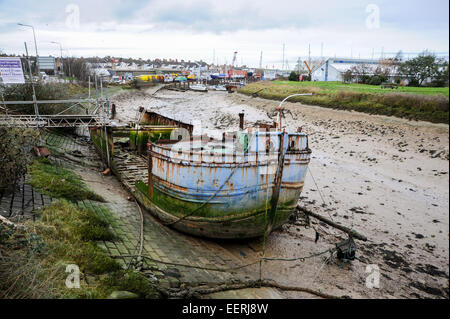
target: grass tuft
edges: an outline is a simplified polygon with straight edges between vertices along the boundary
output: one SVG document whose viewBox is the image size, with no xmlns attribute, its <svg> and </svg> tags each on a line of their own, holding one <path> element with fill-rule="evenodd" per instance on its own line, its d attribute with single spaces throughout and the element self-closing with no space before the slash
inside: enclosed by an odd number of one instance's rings
<svg viewBox="0 0 450 319">
<path fill-rule="evenodd" d="M 95 274 L 100 274 L 117 270 L 121 267 L 116 261 L 111 258 L 100 248 L 96 245 L 94 241 L 112 241 L 115 237 L 109 227 L 109 223 L 90 209 L 80 208 L 66 201 L 62 200 L 53 203 L 42 210 L 41 219 L 34 224 L 37 234 L 40 235 L 47 244 L 51 252 L 50 257 L 56 260 L 63 260 L 68 264 L 73 263 L 78 265 L 82 271 Z"/>
<path fill-rule="evenodd" d="M 99 201 L 105 201 L 102 197 L 88 189 L 88 188 L 78 175 L 52 163 L 47 158 L 39 158 L 34 161 L 30 168 L 30 184 L 40 192 L 55 198 L 63 198 L 75 202 L 75 201 L 89 199 Z"/>
<path fill-rule="evenodd" d="M 99 285 L 105 293 L 109 294 L 108 295 L 114 291 L 127 291 L 132 292 L 136 294 L 141 298 L 146 299 L 160 299 L 161 296 L 157 290 L 153 287 L 151 285 L 146 277 L 140 273 L 129 270 L 121 270 L 114 273 L 109 274 L 101 280 L 100 285 Z"/>
</svg>

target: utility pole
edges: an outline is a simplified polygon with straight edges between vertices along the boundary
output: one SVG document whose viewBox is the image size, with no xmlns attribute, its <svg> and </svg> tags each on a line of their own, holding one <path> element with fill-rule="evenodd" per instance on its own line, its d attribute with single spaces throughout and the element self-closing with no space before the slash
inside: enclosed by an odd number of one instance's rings
<svg viewBox="0 0 450 319">
<path fill-rule="evenodd" d="M 282 66 L 282 70 L 284 70 L 285 64 L 285 45 L 283 42 L 283 55 Z"/>
<path fill-rule="evenodd" d="M 259 64 L 259 68 L 262 69 L 262 63 L 263 51 L 261 51 Z"/>
<path fill-rule="evenodd" d="M 25 24 L 19 23 L 17 24 L 19 25 L 29 27 L 31 27 L 33 32 L 34 41 L 36 54 L 36 60 L 37 70 L 37 74 L 40 78 L 40 75 L 39 70 L 40 72 L 39 63 L 39 58 L 36 39 L 35 32 L 34 26 Z"/>
<path fill-rule="evenodd" d="M 64 78 L 63 60 L 62 53 L 62 47 L 61 43 L 54 41 L 53 41 L 50 43 L 59 44 L 60 48 L 60 52 L 61 66 L 61 71 L 63 75 Z"/>
<path fill-rule="evenodd" d="M 33 97 L 33 101 L 34 109 L 36 117 L 36 126 L 38 129 L 39 114 L 37 102 L 36 93 L 34 83 L 32 76 L 31 65 L 29 59 L 28 51 L 26 42 L 24 42 L 25 50 L 28 64 L 30 76 L 31 86 L 32 84 Z"/>
<path fill-rule="evenodd" d="M 308 65 L 311 65 L 311 52 L 310 45 L 309 43 L 308 54 Z"/>
</svg>

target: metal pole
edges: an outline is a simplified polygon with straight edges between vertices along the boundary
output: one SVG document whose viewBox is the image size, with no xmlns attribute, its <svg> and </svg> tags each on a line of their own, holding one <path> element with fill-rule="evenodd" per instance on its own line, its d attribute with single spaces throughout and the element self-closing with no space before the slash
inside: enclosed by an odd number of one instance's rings
<svg viewBox="0 0 450 319">
<path fill-rule="evenodd" d="M 36 55 L 37 63 L 38 73 L 40 77 L 40 74 L 39 57 L 38 53 L 37 44 L 35 33 L 35 30 L 33 26 L 31 26 L 33 31 L 34 40 L 35 46 Z"/>
<path fill-rule="evenodd" d="M 32 85 L 33 95 L 33 99 L 34 109 L 36 117 L 36 128 L 38 128 L 39 114 L 38 108 L 36 95 L 35 88 L 32 76 L 31 65 L 29 59 L 28 51 L 26 42 L 24 42 L 27 60 L 29 69 L 31 85 Z"/>
<path fill-rule="evenodd" d="M 63 61 L 62 46 L 60 42 L 60 49 L 61 65 L 61 71 L 64 77 L 64 68 Z"/>
<path fill-rule="evenodd" d="M 60 55 L 61 67 L 61 71 L 63 74 L 64 77 L 63 63 L 62 52 L 62 46 L 60 42 L 53 41 L 50 43 L 58 44 L 60 47 Z"/>
<path fill-rule="evenodd" d="M 31 25 L 24 24 L 20 23 L 17 24 L 19 25 L 29 27 L 31 27 L 33 32 L 34 41 L 36 54 L 36 60 L 37 70 L 37 74 L 40 78 L 40 72 L 39 74 L 40 69 L 39 65 L 39 61 L 38 57 L 39 57 L 38 53 L 37 44 L 35 33 L 35 30 L 33 26 Z"/>
<path fill-rule="evenodd" d="M 102 99 L 103 97 L 103 91 L 102 82 L 102 78 L 98 79 L 100 80 L 100 93 Z"/>
<path fill-rule="evenodd" d="M 278 111 L 279 115 L 279 130 L 283 129 L 282 128 L 282 104 L 288 99 L 295 96 L 310 96 L 313 94 L 311 93 L 302 93 L 300 94 L 294 94 L 287 97 L 281 101 L 279 105 L 276 109 Z"/>
</svg>

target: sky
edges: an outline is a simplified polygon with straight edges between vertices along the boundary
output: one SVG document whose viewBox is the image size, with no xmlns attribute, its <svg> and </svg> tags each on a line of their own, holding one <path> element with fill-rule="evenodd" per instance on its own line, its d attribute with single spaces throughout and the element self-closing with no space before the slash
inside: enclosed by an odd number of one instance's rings
<svg viewBox="0 0 450 319">
<path fill-rule="evenodd" d="M 64 56 L 116 56 L 148 59 L 161 58 L 172 58 L 220 63 L 231 63 L 233 52 L 237 51 L 237 65 L 259 66 L 262 53 L 262 67 L 282 67 L 284 43 L 284 62 L 292 68 L 300 57 L 303 61 L 308 58 L 310 48 L 312 57 L 329 56 L 345 57 L 378 58 L 400 51 L 413 54 L 427 50 L 448 56 L 449 46 L 449 2 L 445 0 L 348 1 L 322 0 L 309 1 L 291 0 L 260 0 L 256 1 L 234 0 L 129 0 L 125 1 L 115 0 L 102 1 L 84 0 L 57 1 L 39 0 L 0 0 L 0 52 L 23 54 L 26 41 L 30 54 L 35 55 L 35 50 L 32 29 L 16 23 L 30 24 L 35 27 L 39 55 L 60 56 L 60 46 L 51 42 L 61 42 Z"/>
</svg>

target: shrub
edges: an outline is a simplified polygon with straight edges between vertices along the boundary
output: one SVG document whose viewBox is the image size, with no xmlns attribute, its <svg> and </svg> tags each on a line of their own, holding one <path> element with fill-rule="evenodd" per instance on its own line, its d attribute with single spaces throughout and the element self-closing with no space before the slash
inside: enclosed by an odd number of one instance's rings
<svg viewBox="0 0 450 319">
<path fill-rule="evenodd" d="M 292 71 L 289 76 L 289 81 L 299 81 L 299 74 L 297 72 L 293 71 Z"/>
<path fill-rule="evenodd" d="M 49 100 L 68 99 L 71 95 L 71 88 L 69 85 L 61 83 L 44 83 L 40 82 L 35 84 L 36 100 Z M 31 83 L 23 84 L 9 85 L 4 88 L 3 92 L 4 100 L 7 101 L 33 101 L 33 91 Z M 39 104 L 39 114 L 55 114 L 63 110 L 61 105 L 51 104 Z M 16 105 L 8 105 L 8 108 L 14 112 L 18 112 L 24 114 L 34 114 L 34 108 L 33 104 L 22 105 L 18 104 Z"/>
<path fill-rule="evenodd" d="M 32 146 L 37 142 L 37 130 L 28 129 L 12 128 L 0 127 L 0 189 L 8 189 L 12 187 L 18 179 L 22 178 L 25 174 L 28 166 L 32 160 L 30 151 Z"/>
</svg>

